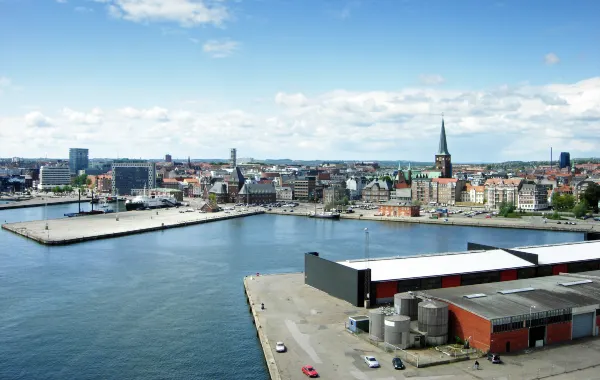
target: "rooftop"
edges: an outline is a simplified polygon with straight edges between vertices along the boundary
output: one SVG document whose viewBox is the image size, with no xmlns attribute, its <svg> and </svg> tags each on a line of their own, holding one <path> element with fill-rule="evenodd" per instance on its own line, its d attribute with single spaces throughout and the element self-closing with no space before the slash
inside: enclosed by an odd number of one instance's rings
<svg viewBox="0 0 600 380">
<path fill-rule="evenodd" d="M 475 251 L 402 257 L 368 260 L 368 266 L 371 270 L 371 281 L 381 281 L 450 275 L 464 273 L 481 272 L 506 269 L 532 267 L 536 265 L 500 249 L 495 250 Z M 363 260 L 339 261 L 338 263 L 356 269 L 367 269 L 367 262 Z"/>
<path fill-rule="evenodd" d="M 600 277 L 596 277 L 599 271 L 577 273 L 500 282 L 430 290 L 420 293 L 455 305 L 489 320 L 500 318 L 561 309 L 566 309 L 587 306 L 593 306 L 597 308 L 600 303 Z M 592 277 L 586 280 L 581 276 Z"/>
<path fill-rule="evenodd" d="M 538 255 L 539 265 L 546 265 L 569 262 L 573 262 L 600 259 L 600 241 L 586 241 L 582 242 L 575 242 L 559 244 L 536 246 L 520 247 L 512 248 L 518 251 L 536 254 Z"/>
</svg>

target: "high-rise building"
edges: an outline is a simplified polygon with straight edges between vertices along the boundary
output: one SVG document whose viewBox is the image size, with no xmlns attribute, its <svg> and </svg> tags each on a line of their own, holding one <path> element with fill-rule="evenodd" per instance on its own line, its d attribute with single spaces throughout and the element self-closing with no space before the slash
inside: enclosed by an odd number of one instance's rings
<svg viewBox="0 0 600 380">
<path fill-rule="evenodd" d="M 88 168 L 89 162 L 88 154 L 89 154 L 88 149 L 80 148 L 69 148 L 69 167 L 71 175 L 76 175 L 79 170 L 83 170 Z"/>
<path fill-rule="evenodd" d="M 170 154 L 166 154 L 165 157 L 165 162 L 170 163 L 172 162 L 172 156 Z"/>
<path fill-rule="evenodd" d="M 232 148 L 230 154 L 230 167 L 234 168 L 237 166 L 236 149 L 237 148 Z"/>
<path fill-rule="evenodd" d="M 71 181 L 70 169 L 69 166 L 63 165 L 57 165 L 53 166 L 45 165 L 40 167 L 40 180 L 38 185 L 38 189 L 41 190 L 50 189 L 56 187 L 62 187 L 70 185 Z"/>
<path fill-rule="evenodd" d="M 571 167 L 570 153 L 568 152 L 562 152 L 560 153 L 559 164 L 559 168 L 562 169 L 567 167 Z"/>
<path fill-rule="evenodd" d="M 435 168 L 441 172 L 440 178 L 452 178 L 452 171 L 451 156 L 448 151 L 447 144 L 444 121 L 442 118 L 442 123 L 440 135 L 439 146 L 437 154 L 435 156 Z"/>
<path fill-rule="evenodd" d="M 112 193 L 120 195 L 133 195 L 133 190 L 152 189 L 156 187 L 156 167 L 155 163 L 142 160 L 115 160 L 112 165 Z"/>
</svg>

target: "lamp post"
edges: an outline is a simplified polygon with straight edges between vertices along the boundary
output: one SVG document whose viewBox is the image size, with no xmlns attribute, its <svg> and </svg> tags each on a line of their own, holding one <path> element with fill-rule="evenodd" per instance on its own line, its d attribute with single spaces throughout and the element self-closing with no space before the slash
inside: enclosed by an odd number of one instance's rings
<svg viewBox="0 0 600 380">
<path fill-rule="evenodd" d="M 365 271 L 365 277 L 364 275 L 365 281 L 364 287 L 365 297 L 365 308 L 370 308 L 370 273 L 367 271 Z M 365 269 L 368 270 L 369 268 L 369 233 L 368 228 L 364 228 L 365 236 L 365 247 L 364 245 L 365 253 Z"/>
<path fill-rule="evenodd" d="M 532 325 L 532 309 L 535 309 L 536 307 L 537 306 L 534 305 L 530 306 L 529 317 L 529 326 L 531 329 Z"/>
</svg>

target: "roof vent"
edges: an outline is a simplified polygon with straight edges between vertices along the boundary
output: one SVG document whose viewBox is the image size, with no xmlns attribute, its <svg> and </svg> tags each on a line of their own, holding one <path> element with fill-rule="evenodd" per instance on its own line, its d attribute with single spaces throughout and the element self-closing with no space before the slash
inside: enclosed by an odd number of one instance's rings
<svg viewBox="0 0 600 380">
<path fill-rule="evenodd" d="M 586 280 L 582 280 L 576 281 L 571 282 L 559 283 L 559 285 L 568 287 L 569 286 L 585 284 L 591 283 L 594 281 L 587 279 Z"/>
<path fill-rule="evenodd" d="M 504 290 L 497 292 L 505 295 L 510 294 L 525 292 L 527 292 L 535 290 L 535 289 L 531 287 L 527 287 L 527 288 L 514 289 L 508 290 Z"/>
<path fill-rule="evenodd" d="M 464 298 L 470 299 L 486 297 L 486 294 L 481 293 L 478 293 L 474 294 L 464 295 Z"/>
</svg>

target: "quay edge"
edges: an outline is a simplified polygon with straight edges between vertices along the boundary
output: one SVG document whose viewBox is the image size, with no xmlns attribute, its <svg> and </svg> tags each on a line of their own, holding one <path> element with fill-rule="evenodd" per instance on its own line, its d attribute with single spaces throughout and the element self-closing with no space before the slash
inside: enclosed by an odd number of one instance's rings
<svg viewBox="0 0 600 380">
<path fill-rule="evenodd" d="M 244 290 L 246 297 L 254 322 L 257 331 L 257 335 L 261 345 L 263 352 L 265 360 L 270 376 L 271 380 L 281 380 L 281 378 L 270 344 L 266 335 L 261 325 L 256 311 L 254 307 L 255 305 L 251 295 L 248 290 L 247 282 L 252 276 L 248 276 L 243 278 Z"/>
</svg>

